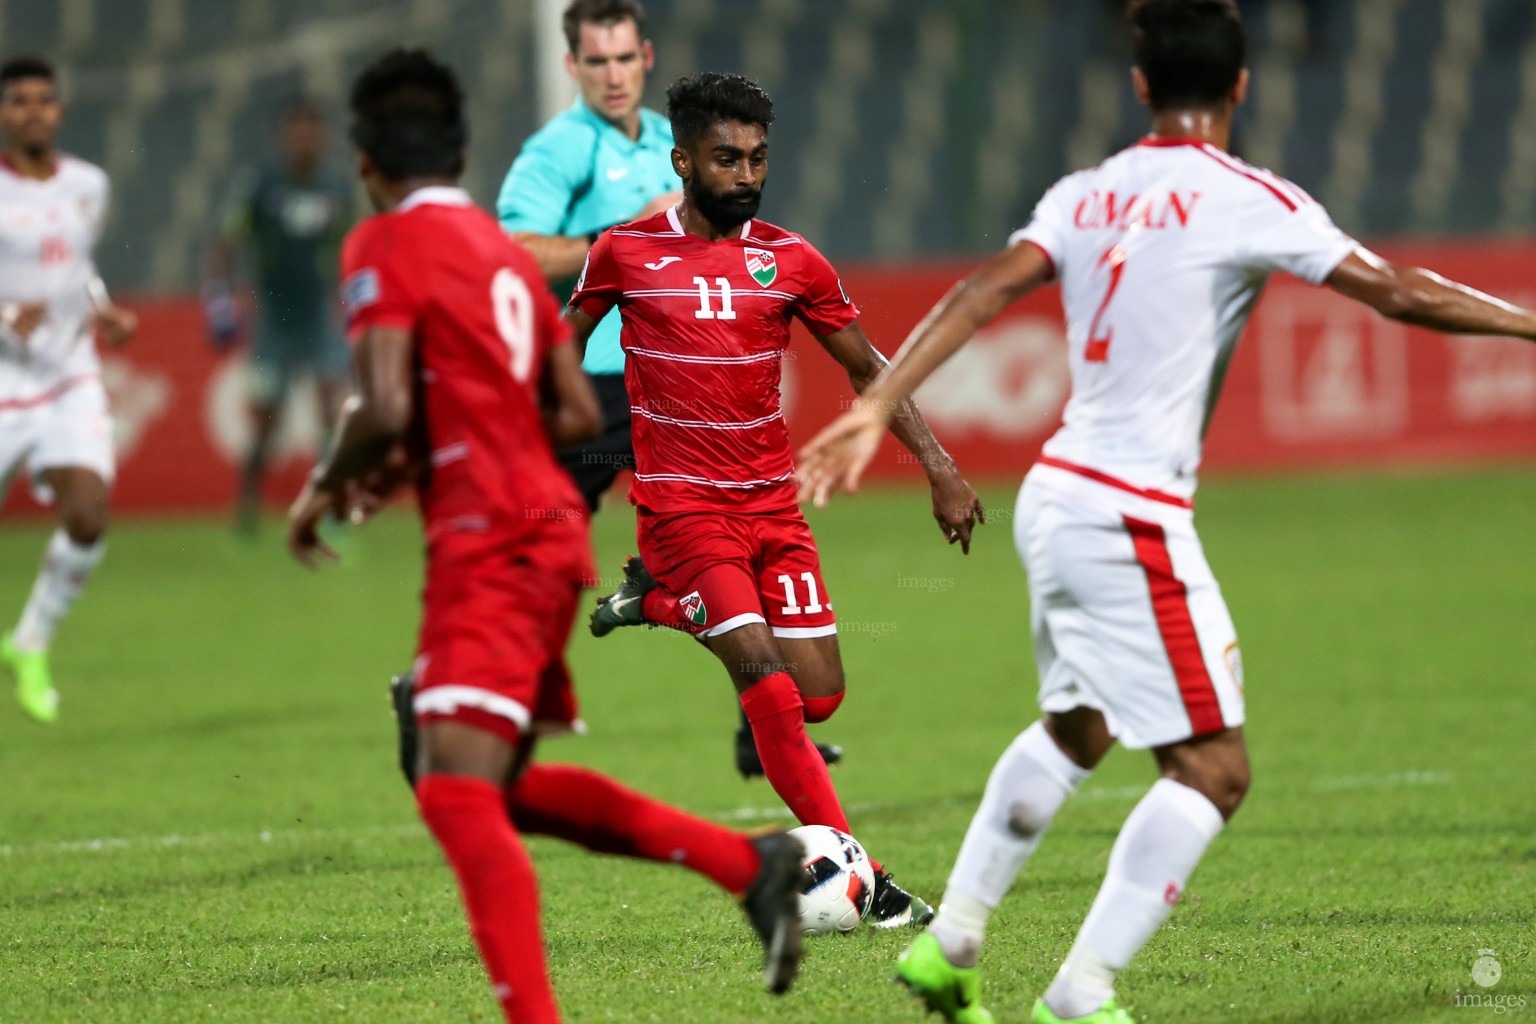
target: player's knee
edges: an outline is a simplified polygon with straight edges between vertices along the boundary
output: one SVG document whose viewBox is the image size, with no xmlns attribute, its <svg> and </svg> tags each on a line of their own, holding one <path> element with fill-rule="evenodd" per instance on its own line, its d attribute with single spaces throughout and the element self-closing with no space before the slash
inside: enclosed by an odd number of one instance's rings
<svg viewBox="0 0 1536 1024">
<path fill-rule="evenodd" d="M 105 501 L 67 506 L 61 510 L 61 524 L 65 533 L 74 544 L 84 547 L 93 546 L 101 540 L 106 530 L 108 519 L 108 513 Z"/>
<path fill-rule="evenodd" d="M 803 696 L 805 721 L 812 724 L 828 721 L 837 711 L 845 696 L 845 690 L 839 689 L 836 693 L 825 696 Z"/>
<path fill-rule="evenodd" d="M 1251 767 L 1247 759 L 1243 758 L 1238 762 L 1227 767 L 1218 782 L 1219 796 L 1212 801 L 1221 812 L 1224 818 L 1230 819 L 1246 797 L 1251 784 Z"/>
<path fill-rule="evenodd" d="M 1201 793 L 1216 807 L 1224 819 L 1231 819 L 1247 794 L 1251 781 L 1251 768 L 1245 756 L 1185 765 L 1171 776 L 1174 780 Z"/>
<path fill-rule="evenodd" d="M 1070 760 L 1081 768 L 1093 770 L 1113 746 L 1114 739 L 1101 712 L 1091 708 L 1081 707 L 1065 712 L 1047 713 L 1043 718 L 1046 731 L 1059 750 Z"/>
<path fill-rule="evenodd" d="M 513 744 L 491 732 L 456 722 L 448 721 L 425 726 L 420 733 L 421 747 L 417 788 L 419 792 L 422 779 L 432 775 L 465 776 L 505 785 L 512 776 L 520 744 Z"/>
</svg>

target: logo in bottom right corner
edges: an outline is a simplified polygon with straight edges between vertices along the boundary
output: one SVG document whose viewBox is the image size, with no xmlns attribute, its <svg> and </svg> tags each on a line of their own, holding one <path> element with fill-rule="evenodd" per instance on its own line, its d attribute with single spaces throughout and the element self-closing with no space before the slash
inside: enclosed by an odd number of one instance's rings
<svg viewBox="0 0 1536 1024">
<path fill-rule="evenodd" d="M 1523 994 L 1491 992 L 1503 978 L 1503 967 L 1494 949 L 1479 949 L 1471 967 L 1470 974 L 1472 980 L 1479 990 L 1468 993 L 1457 993 L 1453 998 L 1457 1007 L 1490 1009 L 1497 1014 L 1523 1012 L 1528 1004 L 1528 997 Z"/>
<path fill-rule="evenodd" d="M 1496 985 L 1502 977 L 1502 965 L 1496 957 L 1496 951 L 1489 949 L 1480 949 L 1478 958 L 1474 962 L 1471 969 L 1472 980 L 1479 986 L 1483 988 L 1490 988 Z"/>
</svg>

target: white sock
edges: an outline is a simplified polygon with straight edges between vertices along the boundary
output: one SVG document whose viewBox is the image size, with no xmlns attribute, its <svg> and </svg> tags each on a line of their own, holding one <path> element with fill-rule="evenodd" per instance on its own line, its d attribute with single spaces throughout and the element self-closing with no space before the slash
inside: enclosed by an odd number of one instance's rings
<svg viewBox="0 0 1536 1024">
<path fill-rule="evenodd" d="M 1225 824 L 1219 811 L 1205 795 L 1172 780 L 1162 779 L 1155 783 L 1126 820 L 1113 848 L 1103 884 L 1066 959 L 1044 997 L 1053 1012 L 1067 1020 L 1097 1011 L 1114 993 L 1114 979 L 1166 919 L 1206 849 Z"/>
<path fill-rule="evenodd" d="M 970 825 L 951 874 L 941 907 L 930 929 L 954 966 L 973 967 L 978 960 L 987 918 L 1004 897 L 1062 804 L 1090 773 L 1072 762 L 1056 745 L 1041 722 L 1037 722 L 1015 739 L 994 767 L 980 805 Z"/>
<path fill-rule="evenodd" d="M 58 623 L 68 612 L 94 569 L 104 556 L 105 544 L 101 540 L 87 547 L 74 543 L 63 529 L 59 529 L 51 536 L 43 563 L 21 617 L 13 633 L 13 641 L 17 649 L 25 651 L 46 651 Z"/>
</svg>

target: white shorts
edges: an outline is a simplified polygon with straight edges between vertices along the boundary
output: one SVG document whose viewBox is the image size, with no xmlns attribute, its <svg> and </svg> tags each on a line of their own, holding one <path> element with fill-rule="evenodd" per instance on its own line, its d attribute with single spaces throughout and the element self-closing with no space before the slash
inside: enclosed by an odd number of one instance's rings
<svg viewBox="0 0 1536 1024">
<path fill-rule="evenodd" d="M 1098 709 L 1121 744 L 1134 750 L 1157 747 L 1241 725 L 1244 719 L 1241 660 L 1234 626 L 1194 529 L 1192 510 L 1170 501 L 1146 497 L 1051 466 L 1036 465 L 1026 477 L 1019 496 L 1014 538 L 1029 577 L 1033 639 L 1040 677 L 1040 708 L 1057 713 L 1084 706 Z"/>
<path fill-rule="evenodd" d="M 81 467 L 92 470 L 110 484 L 115 472 L 112 430 L 105 392 L 99 379 L 90 376 L 50 395 L 22 402 L 0 401 L 0 485 L 8 484 L 20 465 L 25 464 L 36 499 L 45 504 L 52 503 L 52 492 L 39 478 L 44 470 L 67 467 Z"/>
</svg>

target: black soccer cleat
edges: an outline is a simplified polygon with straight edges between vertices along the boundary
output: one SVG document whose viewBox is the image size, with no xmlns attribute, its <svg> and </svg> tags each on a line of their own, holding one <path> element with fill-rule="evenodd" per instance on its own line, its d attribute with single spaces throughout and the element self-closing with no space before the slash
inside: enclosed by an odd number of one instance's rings
<svg viewBox="0 0 1536 1024">
<path fill-rule="evenodd" d="M 657 584 L 638 556 L 630 556 L 623 565 L 624 580 L 613 594 L 600 598 L 589 620 L 589 631 L 596 637 L 602 637 L 623 626 L 636 626 L 644 624 L 643 609 L 643 599 L 646 594 L 657 588 Z"/>
<path fill-rule="evenodd" d="M 901 927 L 921 928 L 927 925 L 935 916 L 935 910 L 923 900 L 905 891 L 895 884 L 887 872 L 879 871 L 875 873 L 874 895 L 866 921 L 874 927 L 887 929 Z"/>
<path fill-rule="evenodd" d="M 764 776 L 765 772 L 749 725 L 742 725 L 737 731 L 735 741 L 735 759 L 737 769 L 744 779 Z M 826 764 L 830 767 L 840 762 L 843 757 L 843 748 L 834 744 L 816 743 L 815 746 Z"/>
<path fill-rule="evenodd" d="M 415 679 L 413 671 L 408 671 L 392 678 L 390 685 L 390 700 L 396 722 L 400 768 L 410 788 L 414 791 L 416 779 L 418 748 L 418 737 L 413 705 Z"/>
<path fill-rule="evenodd" d="M 785 832 L 778 832 L 751 839 L 762 860 L 758 874 L 742 898 L 741 905 L 764 948 L 764 976 L 769 992 L 776 995 L 787 992 L 795 980 L 803 954 L 803 929 L 799 916 L 799 894 L 805 850 L 797 839 Z"/>
</svg>

